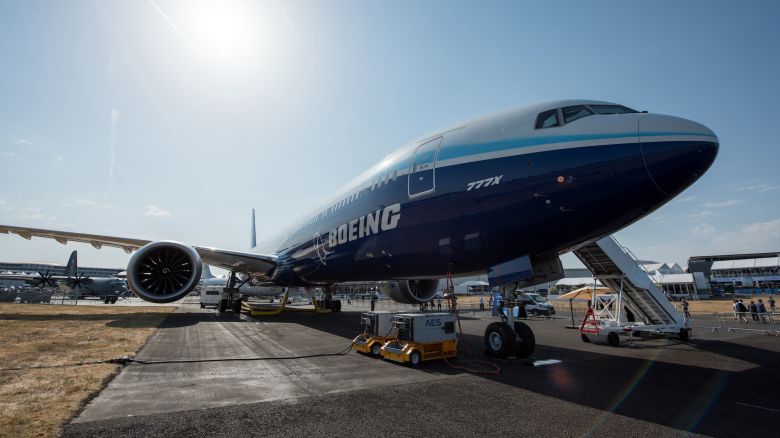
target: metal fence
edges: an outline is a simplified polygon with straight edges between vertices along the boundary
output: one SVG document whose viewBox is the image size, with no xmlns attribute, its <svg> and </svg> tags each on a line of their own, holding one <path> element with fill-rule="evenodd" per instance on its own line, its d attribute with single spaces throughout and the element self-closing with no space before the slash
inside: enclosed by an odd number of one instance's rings
<svg viewBox="0 0 780 438">
<path fill-rule="evenodd" d="M 740 312 L 733 312 L 730 314 L 721 314 L 724 323 L 729 333 L 736 332 L 748 332 L 759 333 L 765 335 L 780 335 L 778 331 L 780 328 L 780 313 L 762 313 Z"/>
<path fill-rule="evenodd" d="M 721 314 L 717 312 L 689 312 L 690 316 L 688 319 L 689 327 L 693 329 L 702 329 L 711 331 L 713 333 L 719 333 L 724 327 L 723 319 Z"/>
</svg>

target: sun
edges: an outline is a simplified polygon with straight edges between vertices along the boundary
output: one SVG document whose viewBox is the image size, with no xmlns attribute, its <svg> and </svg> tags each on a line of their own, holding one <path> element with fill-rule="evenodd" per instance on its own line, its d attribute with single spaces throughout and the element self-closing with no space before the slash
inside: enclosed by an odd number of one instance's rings
<svg viewBox="0 0 780 438">
<path fill-rule="evenodd" d="M 198 58 L 209 66 L 224 70 L 241 70 L 255 67 L 270 55 L 273 50 L 272 33 L 267 19 L 261 8 L 262 4 L 243 0 L 199 0 L 201 1 L 186 1 L 178 11 L 177 18 L 183 34 Z"/>
</svg>

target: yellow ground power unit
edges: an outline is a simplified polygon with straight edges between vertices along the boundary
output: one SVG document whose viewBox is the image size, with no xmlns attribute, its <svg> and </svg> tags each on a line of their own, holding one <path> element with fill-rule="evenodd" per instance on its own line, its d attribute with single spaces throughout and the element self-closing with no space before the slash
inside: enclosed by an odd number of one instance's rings
<svg viewBox="0 0 780 438">
<path fill-rule="evenodd" d="M 378 311 L 374 312 L 365 312 L 361 314 L 361 323 L 364 331 L 353 340 L 353 347 L 356 351 L 378 357 L 380 356 L 380 349 L 387 341 L 395 338 L 395 331 L 392 324 L 394 313 L 385 311 Z"/>
<path fill-rule="evenodd" d="M 457 337 L 455 316 L 450 313 L 411 313 L 409 314 L 396 314 L 393 318 L 392 323 L 397 333 L 396 337 L 386 342 L 380 350 L 380 355 L 385 359 L 417 366 L 423 361 L 453 357 L 457 356 Z"/>
</svg>

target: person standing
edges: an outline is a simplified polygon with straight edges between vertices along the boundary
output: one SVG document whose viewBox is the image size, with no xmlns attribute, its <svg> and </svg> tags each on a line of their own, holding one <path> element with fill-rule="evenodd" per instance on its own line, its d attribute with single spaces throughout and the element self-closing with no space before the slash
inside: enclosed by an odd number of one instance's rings
<svg viewBox="0 0 780 438">
<path fill-rule="evenodd" d="M 377 299 L 376 294 L 373 294 L 370 301 L 370 306 L 372 312 L 373 310 L 374 312 Z"/>
<path fill-rule="evenodd" d="M 746 314 L 748 310 L 747 308 L 742 301 L 743 300 L 738 300 L 737 305 L 738 312 L 739 318 L 742 321 L 748 323 L 747 319 Z"/>
<path fill-rule="evenodd" d="M 765 324 L 767 323 L 766 316 L 766 308 L 761 298 L 758 300 L 757 309 L 758 315 L 763 323 Z"/>
<path fill-rule="evenodd" d="M 684 314 L 685 319 L 689 319 L 690 317 L 689 309 L 689 305 L 686 299 L 682 297 L 681 304 Z"/>
<path fill-rule="evenodd" d="M 768 301 L 770 309 L 769 308 L 770 313 L 775 313 L 775 301 L 772 296 L 770 296 Z"/>
<path fill-rule="evenodd" d="M 758 310 L 757 306 L 754 301 L 750 300 L 749 310 L 751 314 L 751 318 L 754 322 L 758 322 L 759 321 L 758 314 Z"/>
<path fill-rule="evenodd" d="M 483 297 L 480 296 L 479 301 L 479 306 L 480 310 L 484 310 L 485 309 L 484 305 L 484 301 Z"/>
<path fill-rule="evenodd" d="M 441 311 L 442 296 L 438 296 L 437 301 L 437 305 L 438 311 Z"/>
</svg>

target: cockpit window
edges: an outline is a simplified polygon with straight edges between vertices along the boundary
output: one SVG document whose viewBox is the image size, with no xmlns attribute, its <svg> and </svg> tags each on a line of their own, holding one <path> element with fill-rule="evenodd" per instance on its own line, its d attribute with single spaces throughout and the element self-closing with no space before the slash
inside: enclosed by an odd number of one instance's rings
<svg viewBox="0 0 780 438">
<path fill-rule="evenodd" d="M 598 114 L 616 114 L 633 113 L 637 113 L 638 111 L 629 108 L 621 105 L 589 105 L 590 108 Z"/>
<path fill-rule="evenodd" d="M 563 107 L 562 112 L 565 123 L 570 123 L 576 120 L 593 114 L 593 112 L 584 105 L 579 105 L 577 106 Z"/>
<path fill-rule="evenodd" d="M 539 114 L 537 118 L 535 128 L 538 129 L 549 128 L 551 127 L 560 126 L 560 122 L 558 118 L 557 109 L 553 109 Z"/>
</svg>

